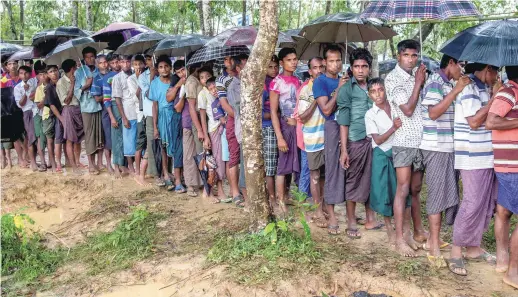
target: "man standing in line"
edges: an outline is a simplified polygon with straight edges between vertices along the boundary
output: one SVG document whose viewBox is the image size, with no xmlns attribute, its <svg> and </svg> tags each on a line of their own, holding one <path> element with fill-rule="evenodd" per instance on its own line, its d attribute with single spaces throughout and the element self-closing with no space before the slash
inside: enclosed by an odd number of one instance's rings
<svg viewBox="0 0 518 297">
<path fill-rule="evenodd" d="M 61 125 L 61 105 L 56 90 L 56 84 L 59 78 L 58 66 L 54 65 L 47 65 L 46 72 L 48 79 L 45 89 L 45 94 L 44 105 L 45 105 L 42 116 L 42 126 L 43 132 L 47 140 L 47 146 L 50 164 L 52 167 L 52 172 L 61 172 L 61 161 L 62 137 L 58 140 L 58 130 L 56 129 L 56 125 Z M 57 156 L 59 160 L 55 160 Z"/>
</svg>

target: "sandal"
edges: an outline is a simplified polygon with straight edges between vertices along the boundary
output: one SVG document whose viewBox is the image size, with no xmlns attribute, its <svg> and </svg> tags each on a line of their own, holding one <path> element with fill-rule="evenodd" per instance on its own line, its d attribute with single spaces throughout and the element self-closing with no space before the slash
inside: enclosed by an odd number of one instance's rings
<svg viewBox="0 0 518 297">
<path fill-rule="evenodd" d="M 165 185 L 167 191 L 171 191 L 175 189 L 175 185 L 173 184 L 171 180 L 166 180 L 164 181 Z"/>
<path fill-rule="evenodd" d="M 365 219 L 361 217 L 357 217 L 356 219 L 356 223 L 360 225 L 365 225 L 367 223 Z"/>
<path fill-rule="evenodd" d="M 38 167 L 38 171 L 40 172 L 44 172 L 47 171 L 47 166 L 42 164 L 43 165 L 39 165 Z"/>
<path fill-rule="evenodd" d="M 467 260 L 475 262 L 485 262 L 488 264 L 493 266 L 496 265 L 496 257 L 488 252 L 486 251 L 485 250 L 482 254 L 476 257 L 470 258 L 472 257 L 466 257 Z"/>
<path fill-rule="evenodd" d="M 181 184 L 177 186 L 176 185 L 174 189 L 175 193 L 182 194 L 187 192 L 187 191 L 183 186 L 183 184 L 182 186 Z"/>
<path fill-rule="evenodd" d="M 445 242 L 440 246 L 440 250 L 447 250 L 449 246 L 450 248 L 450 243 Z M 429 251 L 430 247 L 429 247 L 427 242 L 425 242 L 424 244 L 423 242 L 422 249 L 428 251 Z"/>
<path fill-rule="evenodd" d="M 191 197 L 197 197 L 198 195 L 198 193 L 193 189 L 187 191 L 187 195 Z"/>
<path fill-rule="evenodd" d="M 369 228 L 365 227 L 365 229 L 369 231 L 378 230 L 382 229 L 382 228 L 386 225 L 382 223 L 378 223 L 378 225 L 372 228 Z"/>
<path fill-rule="evenodd" d="M 233 201 L 236 206 L 236 207 L 240 208 L 244 208 L 245 205 L 244 200 L 242 196 L 237 196 L 233 198 Z"/>
<path fill-rule="evenodd" d="M 159 187 L 164 187 L 166 186 L 166 182 L 163 180 L 159 178 L 157 179 L 156 180 L 155 185 Z"/>
<path fill-rule="evenodd" d="M 347 236 L 352 239 L 359 239 L 361 238 L 361 234 L 357 228 L 346 228 Z"/>
<path fill-rule="evenodd" d="M 221 199 L 220 202 L 225 203 L 232 203 L 233 201 L 232 197 L 228 196 L 227 197 L 226 199 Z"/>
<path fill-rule="evenodd" d="M 339 226 L 337 225 L 328 225 L 327 228 L 328 234 L 334 236 L 339 235 L 341 233 L 339 229 Z"/>
<path fill-rule="evenodd" d="M 465 264 L 462 258 L 451 258 L 447 260 L 449 270 L 456 275 L 465 276 L 467 275 L 467 271 L 465 267 Z M 461 272 L 455 271 L 457 268 L 457 270 L 461 269 L 462 270 Z"/>
<path fill-rule="evenodd" d="M 427 258 L 430 263 L 431 266 L 437 269 L 447 267 L 447 265 L 445 261 L 443 256 L 433 256 L 428 253 L 427 254 Z"/>
</svg>

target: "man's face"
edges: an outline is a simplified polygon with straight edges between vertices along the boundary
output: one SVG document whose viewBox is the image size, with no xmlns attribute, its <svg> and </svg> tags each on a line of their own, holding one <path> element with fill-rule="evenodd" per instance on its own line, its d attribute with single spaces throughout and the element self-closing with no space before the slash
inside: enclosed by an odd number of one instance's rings
<svg viewBox="0 0 518 297">
<path fill-rule="evenodd" d="M 203 71 L 205 72 L 201 72 L 199 76 L 200 83 L 204 86 L 205 86 L 208 79 L 211 78 L 211 74 L 209 72 Z"/>
<path fill-rule="evenodd" d="M 376 105 L 380 105 L 384 103 L 386 100 L 386 95 L 384 86 L 380 84 L 375 84 L 369 89 L 368 94 L 370 98 Z"/>
<path fill-rule="evenodd" d="M 402 69 L 408 72 L 412 71 L 416 66 L 418 61 L 418 56 L 419 52 L 415 49 L 405 49 L 404 51 L 398 54 L 397 59 L 399 64 Z"/>
<path fill-rule="evenodd" d="M 10 72 L 16 71 L 18 67 L 18 62 L 16 61 L 9 61 L 7 64 L 7 70 Z"/>
<path fill-rule="evenodd" d="M 131 71 L 131 60 L 125 59 L 121 59 L 119 62 L 120 67 L 123 72 L 127 72 Z"/>
<path fill-rule="evenodd" d="M 297 67 L 298 61 L 297 55 L 294 53 L 290 53 L 281 60 L 280 63 L 284 70 L 285 70 L 289 72 L 295 72 Z"/>
<path fill-rule="evenodd" d="M 267 71 L 267 75 L 270 77 L 276 77 L 279 73 L 279 67 L 278 63 L 274 62 L 275 61 L 270 61 L 268 67 Z"/>
<path fill-rule="evenodd" d="M 226 56 L 225 58 L 224 56 L 224 65 L 227 70 L 233 69 L 232 68 L 232 60 L 230 56 Z"/>
<path fill-rule="evenodd" d="M 318 59 L 313 59 L 310 63 L 310 67 L 308 72 L 313 79 L 315 79 L 324 72 L 324 68 L 322 60 Z"/>
<path fill-rule="evenodd" d="M 45 83 L 46 83 L 48 79 L 47 74 L 46 72 L 42 72 L 37 75 L 37 78 L 38 82 Z"/>
<path fill-rule="evenodd" d="M 105 57 L 101 57 L 97 59 L 97 68 L 102 72 L 106 71 L 108 67 L 108 63 Z"/>
<path fill-rule="evenodd" d="M 495 84 L 498 78 L 498 70 L 493 69 L 492 67 L 488 65 L 485 69 L 485 81 L 487 85 L 492 86 Z"/>
<path fill-rule="evenodd" d="M 324 61 L 324 65 L 326 69 L 327 72 L 333 75 L 337 75 L 342 69 L 342 60 L 341 53 L 338 51 L 329 51 L 326 53 L 326 57 Z"/>
<path fill-rule="evenodd" d="M 27 70 L 22 69 L 20 70 L 19 71 L 19 78 L 25 82 L 29 80 L 30 78 L 30 72 L 25 71 Z"/>
<path fill-rule="evenodd" d="M 352 66 L 351 68 L 353 75 L 359 83 L 360 82 L 364 82 L 366 81 L 369 74 L 369 72 L 370 68 L 366 60 L 360 59 L 354 61 Z"/>
<path fill-rule="evenodd" d="M 91 66 L 95 65 L 95 54 L 93 53 L 87 53 L 83 55 L 83 58 L 86 65 Z"/>
<path fill-rule="evenodd" d="M 48 70 L 47 69 L 47 74 L 48 78 L 54 81 L 57 81 L 59 74 L 58 69 L 53 67 Z"/>
<path fill-rule="evenodd" d="M 148 68 L 154 68 L 153 61 L 151 56 L 145 56 L 146 66 Z"/>
<path fill-rule="evenodd" d="M 137 69 L 141 71 L 141 73 L 144 68 L 144 63 L 142 61 L 138 60 L 135 60 L 132 62 L 134 71 L 137 71 Z"/>
<path fill-rule="evenodd" d="M 219 96 L 218 95 L 218 91 L 215 83 L 211 83 L 211 85 L 210 83 L 208 87 L 207 85 L 207 88 L 211 94 L 215 97 Z"/>
<path fill-rule="evenodd" d="M 110 61 L 109 64 L 112 71 L 118 72 L 122 69 L 121 68 L 119 64 L 119 60 L 118 59 L 114 59 Z"/>
<path fill-rule="evenodd" d="M 183 67 L 175 71 L 175 74 L 180 78 L 182 78 L 186 77 L 186 71 L 185 67 Z"/>
<path fill-rule="evenodd" d="M 168 77 L 171 73 L 171 67 L 168 63 L 164 62 L 160 62 L 158 65 L 158 71 L 160 75 L 160 76 L 164 77 Z"/>
</svg>

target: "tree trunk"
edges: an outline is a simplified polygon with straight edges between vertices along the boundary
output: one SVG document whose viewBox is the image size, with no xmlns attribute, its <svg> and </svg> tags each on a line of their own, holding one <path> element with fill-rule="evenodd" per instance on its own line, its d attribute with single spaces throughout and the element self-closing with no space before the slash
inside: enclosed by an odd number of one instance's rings
<svg viewBox="0 0 518 297">
<path fill-rule="evenodd" d="M 379 77 L 379 63 L 378 58 L 377 45 L 378 41 L 371 41 L 370 44 L 370 51 L 373 58 L 372 62 L 371 73 L 371 77 Z"/>
<path fill-rule="evenodd" d="M 324 13 L 325 15 L 330 14 L 331 10 L 331 0 L 326 0 L 325 13 Z"/>
<path fill-rule="evenodd" d="M 202 2 L 203 0 L 198 0 L 197 2 L 197 6 L 198 14 L 199 18 L 200 28 L 202 35 L 206 35 L 206 31 L 204 25 L 203 5 Z"/>
<path fill-rule="evenodd" d="M 247 0 L 243 0 L 242 3 L 242 22 L 241 24 L 242 26 L 246 26 L 247 25 L 246 20 L 247 2 Z"/>
<path fill-rule="evenodd" d="M 386 59 L 386 56 L 388 48 L 388 42 L 390 41 L 386 40 L 385 40 L 384 44 L 383 57 L 383 61 L 387 60 Z"/>
<path fill-rule="evenodd" d="M 297 29 L 299 29 L 300 28 L 301 16 L 302 0 L 299 0 L 298 5 L 298 12 L 297 25 Z"/>
<path fill-rule="evenodd" d="M 12 39 L 14 40 L 18 39 L 18 35 L 16 29 L 15 22 L 12 9 L 12 6 L 10 2 L 6 0 L 3 0 L 2 3 L 4 7 L 7 11 L 8 16 L 9 20 L 11 33 L 12 35 Z"/>
<path fill-rule="evenodd" d="M 78 0 L 73 0 L 72 3 L 72 26 L 78 27 L 78 18 L 79 4 Z"/>
<path fill-rule="evenodd" d="M 24 29 L 25 25 L 24 20 L 24 1 L 22 0 L 19 2 L 20 8 L 20 38 L 19 38 L 23 45 L 24 37 Z"/>
<path fill-rule="evenodd" d="M 292 29 L 291 25 L 292 23 L 292 1 L 290 0 L 287 1 L 288 5 L 288 25 L 287 29 Z"/>
<path fill-rule="evenodd" d="M 210 0 L 202 0 L 203 18 L 205 31 L 207 36 L 212 36 L 214 35 L 213 26 L 213 21 L 212 19 L 213 17 L 210 6 Z"/>
<path fill-rule="evenodd" d="M 132 22 L 135 23 L 136 23 L 136 6 L 135 1 L 131 1 L 132 15 Z"/>
<path fill-rule="evenodd" d="M 393 38 L 391 37 L 389 40 L 390 47 L 391 53 L 392 58 L 396 60 L 397 54 L 395 47 Z"/>
<path fill-rule="evenodd" d="M 423 29 L 419 30 L 419 26 L 417 29 L 417 32 L 412 39 L 417 40 L 415 41 L 420 41 L 420 40 L 419 36 L 421 32 L 420 31 L 422 31 L 422 42 L 424 42 L 428 36 L 429 36 L 433 29 L 435 25 L 435 23 L 424 23 L 426 24 L 422 24 L 422 28 Z M 422 45 L 421 46 L 422 48 Z"/>
<path fill-rule="evenodd" d="M 241 75 L 242 86 L 241 87 L 242 98 L 241 117 L 241 122 L 243 130 L 243 137 L 242 146 L 244 155 L 245 169 L 245 176 L 247 187 L 248 200 L 250 207 L 250 215 L 251 221 L 250 230 L 256 232 L 263 229 L 268 223 L 272 213 L 269 204 L 265 186 L 265 179 L 264 162 L 262 148 L 262 128 L 261 124 L 262 94 L 266 73 L 270 59 L 274 53 L 278 32 L 278 0 L 272 0 L 268 1 L 260 1 L 260 18 L 258 34 L 246 66 Z"/>
<path fill-rule="evenodd" d="M 92 4 L 91 0 L 85 0 L 86 4 L 85 2 L 86 11 L 87 29 L 89 31 L 93 31 L 93 19 L 92 8 Z"/>
</svg>

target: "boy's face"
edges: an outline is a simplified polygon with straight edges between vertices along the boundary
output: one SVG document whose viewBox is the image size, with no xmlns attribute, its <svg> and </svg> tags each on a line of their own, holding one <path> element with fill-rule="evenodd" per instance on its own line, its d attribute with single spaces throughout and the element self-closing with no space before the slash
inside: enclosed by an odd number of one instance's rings
<svg viewBox="0 0 518 297">
<path fill-rule="evenodd" d="M 211 76 L 209 72 L 203 71 L 205 72 L 201 72 L 199 76 L 200 83 L 204 86 L 206 86 L 206 83 L 209 78 L 211 78 Z"/>
<path fill-rule="evenodd" d="M 56 81 L 58 78 L 59 74 L 58 69 L 53 67 L 48 70 L 47 69 L 47 74 L 48 78 L 54 81 Z"/>
<path fill-rule="evenodd" d="M 214 83 L 212 83 L 208 85 L 207 88 L 211 94 L 215 97 L 219 96 L 218 95 L 218 92 L 216 86 L 216 84 Z"/>
<path fill-rule="evenodd" d="M 270 61 L 268 67 L 267 71 L 267 75 L 270 77 L 276 77 L 279 73 L 279 67 L 278 63 L 274 62 L 275 61 Z"/>
<path fill-rule="evenodd" d="M 108 63 L 105 57 L 100 57 L 102 58 L 99 58 L 97 62 L 97 66 L 100 71 L 105 71 L 108 67 Z"/>
<path fill-rule="evenodd" d="M 38 82 L 45 83 L 47 82 L 48 77 L 46 72 L 42 72 L 44 73 L 39 73 L 37 76 Z"/>
<path fill-rule="evenodd" d="M 133 64 L 133 68 L 135 71 L 140 70 L 141 73 L 144 68 L 144 63 L 142 61 L 138 60 L 135 60 L 131 63 Z"/>
<path fill-rule="evenodd" d="M 182 78 L 186 77 L 186 71 L 185 67 L 183 67 L 175 71 L 175 74 L 180 78 Z"/>
<path fill-rule="evenodd" d="M 8 62 L 7 63 L 7 70 L 11 72 L 16 71 L 16 70 L 18 66 L 18 62 L 16 61 L 10 61 Z"/>
<path fill-rule="evenodd" d="M 160 75 L 160 76 L 164 77 L 168 77 L 171 73 L 171 67 L 168 63 L 164 62 L 160 62 L 158 65 L 158 71 Z"/>
<path fill-rule="evenodd" d="M 368 93 L 370 98 L 376 105 L 380 105 L 384 103 L 386 99 L 386 95 L 384 86 L 380 84 L 375 84 L 369 89 Z"/>
<path fill-rule="evenodd" d="M 20 69 L 22 70 L 19 70 L 19 78 L 25 82 L 29 80 L 30 77 L 30 73 L 24 70 L 25 69 Z"/>
</svg>

